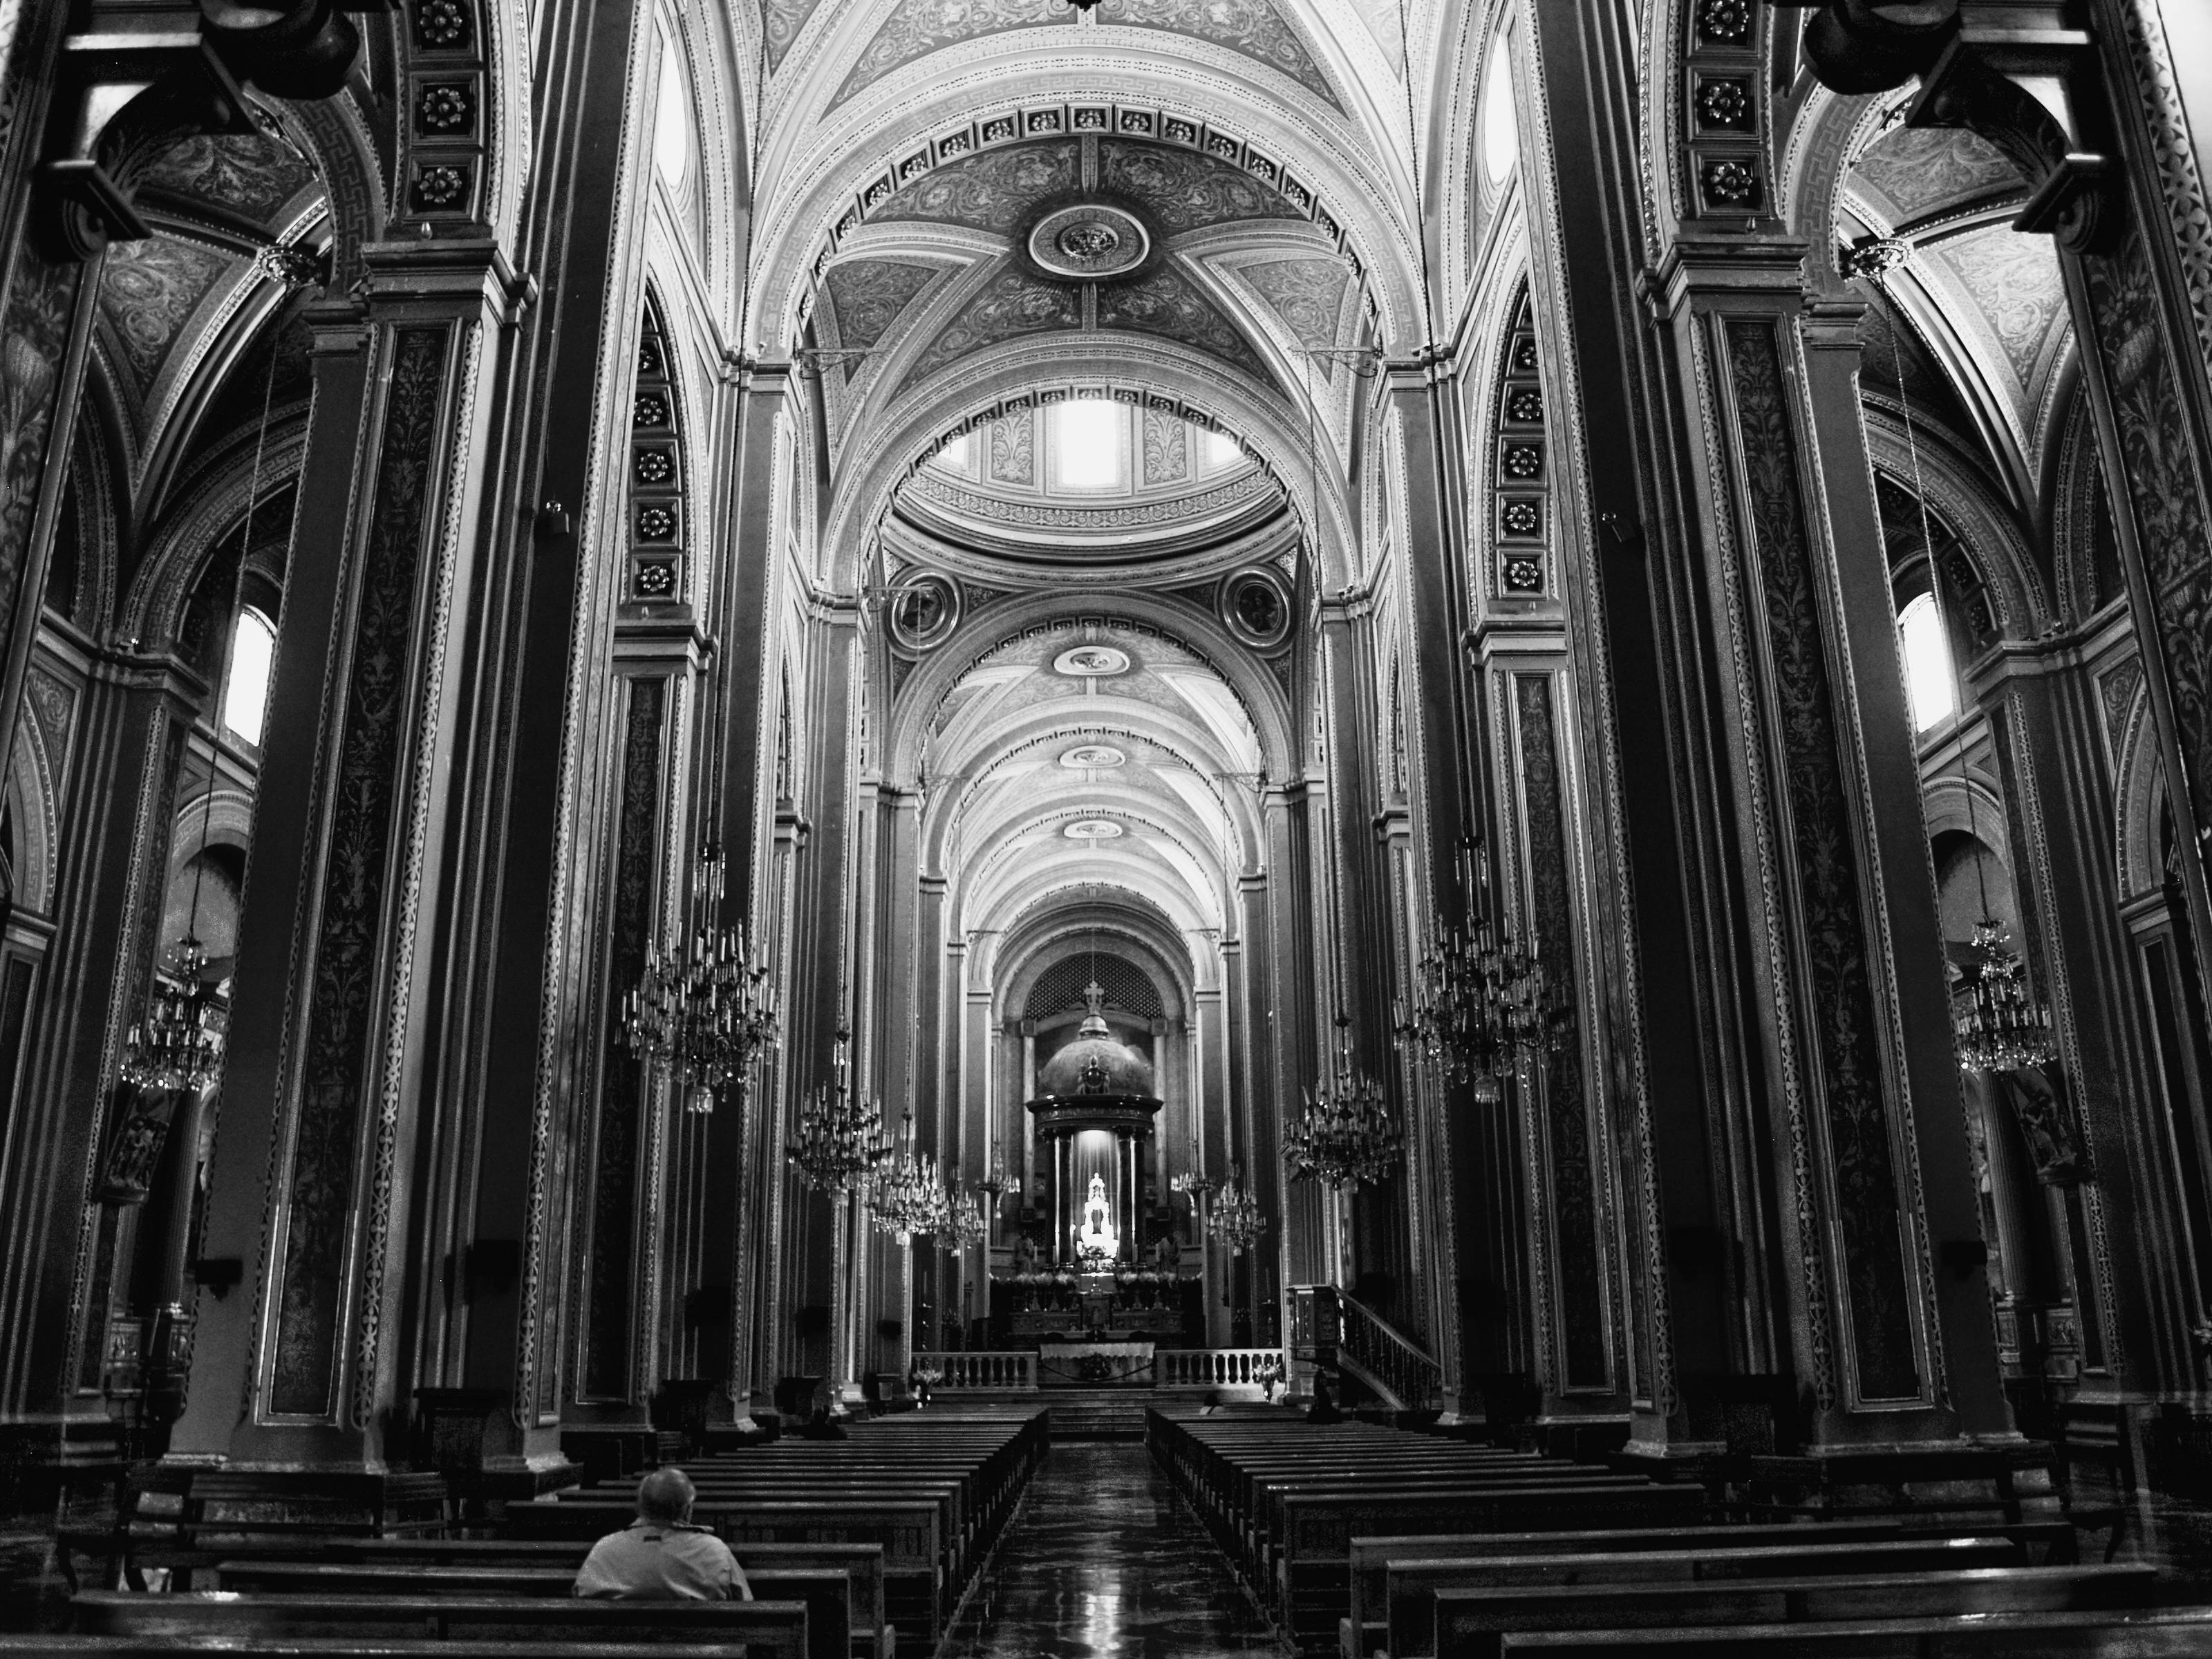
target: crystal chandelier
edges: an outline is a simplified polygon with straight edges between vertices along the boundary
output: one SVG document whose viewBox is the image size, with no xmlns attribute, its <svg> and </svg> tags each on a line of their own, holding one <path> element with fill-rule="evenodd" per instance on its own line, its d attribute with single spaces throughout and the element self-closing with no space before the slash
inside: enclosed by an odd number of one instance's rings
<svg viewBox="0 0 2212 1659">
<path fill-rule="evenodd" d="M 850 1085 L 849 1031 L 840 1028 L 836 1037 L 832 1082 L 816 1089 L 802 1107 L 797 1128 L 787 1152 L 787 1159 L 808 1187 L 817 1191 L 845 1193 L 865 1190 L 874 1168 L 889 1154 L 881 1109 Z"/>
<path fill-rule="evenodd" d="M 1194 1210 L 1219 1187 L 1220 1183 L 1202 1172 L 1202 1155 L 1194 1126 L 1189 1141 L 1186 1170 L 1171 1176 L 1170 1182 L 1170 1190 L 1191 1198 Z"/>
<path fill-rule="evenodd" d="M 1241 1184 L 1239 1166 L 1234 1163 L 1207 1218 L 1208 1237 L 1230 1247 L 1233 1254 L 1241 1254 L 1255 1245 L 1267 1228 L 1267 1218 L 1261 1213 L 1255 1192 Z"/>
<path fill-rule="evenodd" d="M 687 1111 L 712 1113 L 717 1089 L 734 1083 L 742 1097 L 755 1057 L 778 1042 L 778 1005 L 766 966 L 756 962 L 746 927 L 719 926 L 712 920 L 723 894 L 723 860 L 719 847 L 711 842 L 702 848 L 694 876 L 691 928 L 684 950 L 664 951 L 657 940 L 649 944 L 639 982 L 623 999 L 621 1040 L 644 1062 L 677 1080 Z"/>
<path fill-rule="evenodd" d="M 1568 1043 L 1573 1020 L 1564 998 L 1549 986 L 1536 945 L 1523 946 L 1509 933 L 1500 943 L 1487 916 L 1467 928 L 1439 926 L 1415 964 L 1413 1001 L 1409 1017 L 1401 1005 L 1395 1024 L 1397 1035 L 1415 1057 L 1431 1063 L 1452 1082 L 1474 1078 L 1494 1084 L 1513 1074 L 1522 1060 L 1561 1052 Z M 1463 837 L 1459 848 L 1460 888 L 1472 911 L 1474 843 Z"/>
<path fill-rule="evenodd" d="M 1954 968 L 1953 1020 L 1962 1071 L 1996 1072 L 2047 1066 L 2055 1055 L 2050 1008 L 2033 995 L 2026 981 L 2021 957 L 2008 947 L 2002 927 L 1995 917 L 1985 915 L 1976 926 L 1969 947 L 1979 959 L 1969 969 Z"/>
<path fill-rule="evenodd" d="M 867 1205 L 878 1229 L 894 1234 L 902 1244 L 919 1233 L 945 1237 L 952 1229 L 953 1203 L 938 1173 L 934 1155 L 915 1151 L 912 1113 L 904 1114 L 900 1150 L 896 1164 L 872 1175 L 867 1190 Z"/>
<path fill-rule="evenodd" d="M 198 1090 L 212 1083 L 221 1073 L 228 1019 L 226 1006 L 205 977 L 208 959 L 198 939 L 188 934 L 173 948 L 167 972 L 156 975 L 143 1018 L 128 1028 L 119 1074 L 125 1083 L 147 1090 Z"/>
<path fill-rule="evenodd" d="M 1318 1180 L 1337 1191 L 1348 1185 L 1377 1184 L 1395 1168 L 1403 1152 L 1403 1132 L 1393 1120 L 1379 1084 L 1354 1070 L 1349 1018 L 1340 1013 L 1335 1022 L 1338 1033 L 1334 1085 L 1320 1094 L 1306 1093 L 1304 1114 L 1286 1130 L 1283 1158 L 1293 1180 Z"/>
<path fill-rule="evenodd" d="M 955 1248 L 963 1250 L 981 1243 L 988 1235 L 988 1226 L 984 1212 L 972 1192 L 963 1196 L 951 1208 L 951 1229 Z"/>
</svg>

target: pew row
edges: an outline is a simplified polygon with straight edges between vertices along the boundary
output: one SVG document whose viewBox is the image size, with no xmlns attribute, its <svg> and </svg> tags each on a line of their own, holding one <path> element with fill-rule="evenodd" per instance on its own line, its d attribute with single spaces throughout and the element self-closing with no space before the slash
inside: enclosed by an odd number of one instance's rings
<svg viewBox="0 0 2212 1659">
<path fill-rule="evenodd" d="M 88 1635 L 199 1641 L 231 1637 L 264 1642 L 278 1637 L 368 1638 L 380 1633 L 528 1644 L 538 1647 L 580 1640 L 735 1648 L 750 1659 L 807 1659 L 807 1608 L 803 1602 L 632 1601 L 491 1596 L 335 1596 L 251 1595 L 224 1592 L 157 1594 L 87 1590 L 70 1600 L 74 1631 Z"/>
<path fill-rule="evenodd" d="M 1394 1581 L 1407 1590 L 1448 1585 L 1459 1568 L 1478 1576 L 1503 1561 L 1525 1561 L 1532 1580 L 1548 1558 L 1580 1558 L 1573 1570 L 1595 1573 L 1617 1563 L 1614 1576 L 1680 1577 L 1711 1559 L 1719 1573 L 1759 1567 L 1791 1552 L 1948 1547 L 1964 1537 L 1994 1542 L 2006 1559 L 1986 1565 L 2072 1565 L 2079 1559 L 2077 1532 L 2063 1519 L 1975 1528 L 1971 1532 L 1887 1518 L 1835 1520 L 1504 1534 L 1357 1538 L 1351 1542 L 1351 1611 L 1340 1627 L 1339 1650 L 1345 1659 L 1364 1659 L 1379 1651 L 1403 1654 L 1428 1651 L 1431 1639 L 1425 1607 L 1412 1610 L 1416 1623 L 1394 1638 L 1389 1623 Z M 1637 1565 L 1645 1556 L 1656 1565 Z"/>
</svg>

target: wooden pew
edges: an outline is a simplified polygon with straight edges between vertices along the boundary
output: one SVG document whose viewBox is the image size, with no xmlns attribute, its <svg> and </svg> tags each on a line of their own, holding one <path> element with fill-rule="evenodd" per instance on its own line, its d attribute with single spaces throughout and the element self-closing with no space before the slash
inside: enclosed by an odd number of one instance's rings
<svg viewBox="0 0 2212 1659">
<path fill-rule="evenodd" d="M 575 1571 L 566 1565 L 346 1564 L 231 1560 L 216 1568 L 217 1589 L 251 1595 L 428 1596 L 432 1595 L 566 1597 L 572 1595 Z M 806 1607 L 809 1659 L 853 1659 L 854 1622 L 850 1580 L 840 1569 L 748 1569 L 750 1585 L 756 1600 L 802 1602 Z"/>
<path fill-rule="evenodd" d="M 713 1527 L 742 1562 L 760 1545 L 863 1545 L 879 1548 L 883 1558 L 884 1620 L 902 1631 L 913 1630 L 926 1644 L 933 1646 L 940 1633 L 939 1593 L 942 1553 L 938 1541 L 936 1507 L 929 1504 L 889 1504 L 862 1499 L 836 1502 L 753 1502 L 727 1505 L 702 1502 L 694 1508 L 695 1522 Z M 627 1525 L 635 1512 L 627 1504 L 577 1501 L 510 1505 L 507 1529 L 514 1538 L 591 1540 Z"/>
<path fill-rule="evenodd" d="M 288 1548 L 271 1543 L 258 1544 L 250 1553 L 234 1548 L 204 1553 L 255 1565 L 282 1561 L 341 1566 L 355 1563 L 375 1571 L 418 1566 L 556 1569 L 572 1583 L 591 1546 L 579 1541 L 482 1539 L 427 1540 L 348 1539 L 301 1541 Z M 894 1628 L 885 1621 L 884 1557 L 879 1546 L 857 1544 L 775 1543 L 748 1545 L 738 1557 L 756 1587 L 778 1575 L 796 1571 L 836 1571 L 848 1580 L 854 1650 L 890 1659 L 896 1647 Z M 219 1588 L 247 1588 L 241 1583 L 219 1584 Z"/>
<path fill-rule="evenodd" d="M 105 1656 L 106 1659 L 172 1659 L 195 1653 L 220 1654 L 226 1659 L 305 1659 L 305 1656 L 329 1656 L 331 1659 L 669 1659 L 671 1646 L 661 1642 L 532 1641 L 523 1644 L 506 1640 L 446 1639 L 373 1634 L 337 1637 L 311 1637 L 247 1632 L 235 1635 L 136 1636 L 70 1633 L 0 1633 L 0 1654 L 23 1654 L 53 1659 L 57 1656 Z M 687 1644 L 678 1650 L 683 1659 L 746 1659 L 743 1643 L 717 1641 Z"/>
<path fill-rule="evenodd" d="M 1340 1630 L 1340 1654 L 1357 1659 L 1387 1646 L 1388 1571 L 1393 1564 L 1548 1554 L 1737 1548 L 1771 1543 L 1879 1541 L 1958 1536 L 1954 1530 L 1895 1518 L 1844 1517 L 1816 1521 L 1785 1521 L 1742 1524 L 1477 1534 L 1472 1534 L 1354 1538 L 1350 1547 L 1351 1613 Z M 2076 1530 L 2067 1520 L 2051 1520 L 1975 1528 L 1976 1535 L 2005 1537 L 2018 1546 L 2026 1565 L 2071 1565 L 2080 1559 Z"/>
<path fill-rule="evenodd" d="M 1442 1560 L 1389 1562 L 1386 1570 L 1386 1636 L 1382 1646 L 1395 1659 L 1411 1659 L 1435 1652 L 1434 1611 L 1440 1592 L 1550 1584 L 1690 1583 L 1748 1578 L 1806 1577 L 1826 1574 L 1888 1575 L 2027 1565 L 2023 1549 L 2008 1538 L 1975 1537 L 1887 1540 L 1804 1539 L 1721 1547 L 1480 1557 Z"/>
<path fill-rule="evenodd" d="M 2147 1565 L 2131 1564 L 1870 1575 L 1839 1574 L 1729 1581 L 1516 1586 L 1437 1592 L 1435 1596 L 1436 1659 L 1488 1659 L 1499 1653 L 1504 1633 L 1586 1629 L 1659 1631 L 1686 1626 L 1774 1626 L 1863 1618 L 1872 1607 L 1896 1618 L 2115 1609 L 2141 1605 L 2150 1594 L 2155 1573 Z"/>
<path fill-rule="evenodd" d="M 1300 1654 L 1327 1655 L 1337 1647 L 1350 1601 L 1350 1542 L 1354 1535 L 1578 1528 L 1703 1521 L 1704 1497 L 1698 1488 L 1664 1486 L 1636 1475 L 1358 1423 L 1317 1426 L 1297 1420 L 1249 1421 L 1171 1415 L 1155 1408 L 1147 1413 L 1147 1443 L 1171 1480 L 1191 1502 L 1256 1597 L 1272 1607 Z"/>
<path fill-rule="evenodd" d="M 537 1599 L 515 1596 L 374 1596 L 308 1598 L 199 1592 L 158 1595 L 83 1591 L 70 1601 L 73 1627 L 80 1633 L 150 1638 L 362 1637 L 388 1629 L 392 1633 L 543 1644 L 593 1639 L 634 1643 L 741 1644 L 748 1659 L 807 1659 L 807 1616 L 804 1603 L 758 1601 L 749 1602 L 642 1601 Z"/>
<path fill-rule="evenodd" d="M 1997 1613 L 1883 1620 L 1844 1620 L 1813 1624 L 1514 1633 L 1502 1638 L 1501 1651 L 1544 1659 L 1624 1659 L 1632 1654 L 1717 1656 L 1717 1659 L 2197 1659 L 2212 1650 L 2212 1607 L 2194 1607 L 2125 1612 Z"/>
</svg>

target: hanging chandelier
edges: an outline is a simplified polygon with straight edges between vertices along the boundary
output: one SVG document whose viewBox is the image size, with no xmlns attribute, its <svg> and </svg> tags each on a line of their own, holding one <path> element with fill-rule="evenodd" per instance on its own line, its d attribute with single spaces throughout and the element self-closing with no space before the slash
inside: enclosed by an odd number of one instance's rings
<svg viewBox="0 0 2212 1659">
<path fill-rule="evenodd" d="M 1474 1079 L 1495 1085 L 1513 1074 L 1522 1060 L 1564 1051 L 1571 1035 L 1572 1014 L 1563 995 L 1549 985 L 1536 945 L 1523 945 L 1510 933 L 1500 941 L 1486 915 L 1463 927 L 1439 926 L 1415 963 L 1411 1014 L 1399 1006 L 1395 1033 L 1411 1053 L 1454 1082 Z M 1458 884 L 1463 902 L 1472 913 L 1477 884 L 1473 840 L 1462 836 L 1457 851 Z"/>
<path fill-rule="evenodd" d="M 878 1229 L 894 1234 L 902 1245 L 920 1233 L 945 1237 L 951 1232 L 954 1218 L 953 1203 L 939 1175 L 934 1154 L 915 1152 L 912 1114 L 904 1114 L 900 1149 L 896 1163 L 872 1175 L 867 1189 L 867 1206 Z"/>
<path fill-rule="evenodd" d="M 814 1091 L 803 1106 L 786 1158 L 807 1187 L 817 1191 L 847 1193 L 864 1190 L 874 1169 L 889 1153 L 880 1109 L 851 1086 L 848 1048 L 850 1032 L 841 1028 L 836 1034 L 831 1082 Z"/>
<path fill-rule="evenodd" d="M 1234 1254 L 1241 1254 L 1253 1247 L 1267 1230 L 1267 1221 L 1260 1210 L 1255 1192 L 1241 1184 L 1239 1166 L 1234 1163 L 1207 1218 L 1208 1237 L 1228 1246 Z"/>
<path fill-rule="evenodd" d="M 1962 1071 L 1997 1072 L 2047 1066 L 2055 1056 L 2050 1008 L 2033 995 L 2025 978 L 2021 957 L 2008 947 L 2002 926 L 1993 916 L 1984 915 L 1976 927 L 1968 948 L 1978 959 L 1968 969 L 1954 968 L 1953 1021 Z"/>
<path fill-rule="evenodd" d="M 984 1212 L 973 1192 L 964 1194 L 951 1208 L 951 1231 L 955 1249 L 964 1250 L 983 1243 L 988 1233 L 988 1225 Z"/>
<path fill-rule="evenodd" d="M 119 1073 L 125 1084 L 148 1090 L 199 1090 L 212 1083 L 220 1074 L 226 1045 L 228 1009 L 204 973 L 209 961 L 198 939 L 188 934 L 173 948 L 166 972 L 156 974 L 143 1018 L 128 1029 Z"/>
<path fill-rule="evenodd" d="M 1292 1180 L 1318 1180 L 1336 1191 L 1348 1185 L 1377 1184 L 1396 1167 L 1403 1151 L 1403 1132 L 1393 1119 L 1380 1085 L 1354 1069 L 1349 1017 L 1337 1016 L 1336 1064 L 1333 1085 L 1316 1095 L 1306 1092 L 1304 1113 L 1285 1132 L 1284 1158 Z"/>
<path fill-rule="evenodd" d="M 719 846 L 710 842 L 702 850 L 694 876 L 691 928 L 680 952 L 650 942 L 638 984 L 624 997 L 621 1040 L 644 1062 L 676 1080 L 687 1110 L 702 1115 L 714 1110 L 716 1091 L 734 1084 L 742 1097 L 755 1058 L 778 1042 L 778 1000 L 765 965 L 757 962 L 745 926 L 718 926 L 713 919 L 723 895 L 723 860 Z"/>
<path fill-rule="evenodd" d="M 1187 1168 L 1170 1178 L 1170 1191 L 1188 1196 L 1192 1200 L 1194 1210 L 1220 1186 L 1219 1182 L 1203 1173 L 1201 1151 L 1194 1126 L 1189 1137 Z"/>
</svg>

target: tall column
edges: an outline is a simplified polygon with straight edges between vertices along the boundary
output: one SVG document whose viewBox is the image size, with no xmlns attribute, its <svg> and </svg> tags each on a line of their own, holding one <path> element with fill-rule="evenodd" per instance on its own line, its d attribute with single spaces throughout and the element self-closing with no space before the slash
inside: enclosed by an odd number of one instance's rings
<svg viewBox="0 0 2212 1659">
<path fill-rule="evenodd" d="M 485 471 L 487 399 L 479 396 L 511 289 L 489 245 L 427 240 L 369 246 L 363 312 L 341 302 L 317 308 L 316 388 L 261 774 L 251 892 L 241 922 L 229 1054 L 214 1158 L 204 1256 L 239 1261 L 244 1281 L 221 1298 L 202 1294 L 191 1400 L 172 1441 L 172 1462 L 201 1468 L 204 1493 L 229 1489 L 204 1472 L 216 1466 L 305 1514 L 387 1518 L 405 1503 L 386 1477 L 409 1416 L 406 1308 L 416 1231 L 408 1186 L 428 1054 L 432 980 L 416 963 L 426 873 L 445 867 L 451 775 L 438 764 L 461 677 L 449 674 L 468 620 L 448 597 L 474 586 L 474 510 Z M 452 1274 L 462 1297 L 520 1294 L 520 1248 L 463 1253 Z"/>
<path fill-rule="evenodd" d="M 1765 1109 L 1747 975 L 1735 946 L 1738 853 L 1726 799 L 1714 799 L 1725 743 L 1707 676 L 1700 507 L 1687 495 L 1682 414 L 1669 408 L 1669 355 L 1615 276 L 1645 262 L 1633 157 L 1640 143 L 1632 26 L 1608 14 L 1573 9 L 1536 12 L 1522 49 L 1543 93 L 1523 152 L 1540 220 L 1533 295 L 1547 406 L 1559 417 L 1551 451 L 1570 648 L 1595 694 L 1580 703 L 1577 733 L 1591 798 L 1594 927 L 1619 946 L 1597 965 L 1603 1111 L 1620 1137 L 1614 1147 L 1633 1451 L 1650 1456 L 1691 1457 L 1726 1446 L 1725 1378 L 1771 1375 L 1788 1356 L 1749 1281 L 1771 1276 L 1772 1226 L 1754 1163 Z"/>
<path fill-rule="evenodd" d="M 708 602 L 716 648 L 708 690 L 719 710 L 723 750 L 699 756 L 698 836 L 720 846 L 727 873 L 718 924 L 744 929 L 757 956 L 778 947 L 781 894 L 774 878 L 781 848 L 790 845 L 778 802 L 784 531 L 777 496 L 778 456 L 788 445 L 787 406 L 794 386 L 789 364 L 745 361 L 735 368 L 735 420 L 729 424 L 729 524 L 711 574 Z M 769 1249 L 776 1194 L 787 1178 L 782 1159 L 780 1079 L 793 1074 L 785 1063 L 771 1056 L 754 1068 L 749 1088 L 726 1091 L 711 1121 L 685 1125 L 672 1161 L 672 1184 L 690 1201 L 674 1214 L 667 1306 L 676 1318 L 702 1316 L 708 1328 L 727 1336 L 696 1348 L 684 1376 L 720 1385 L 708 1411 L 739 1419 L 767 1402 L 757 1352 L 757 1260 Z M 788 978 L 772 969 L 771 982 L 790 1008 Z"/>
<path fill-rule="evenodd" d="M 1490 843 L 1490 811 L 1479 748 L 1483 714 L 1479 686 L 1467 680 L 1460 655 L 1469 604 L 1450 527 L 1457 520 L 1444 480 L 1459 471 L 1443 462 L 1458 451 L 1437 365 L 1425 361 L 1387 367 L 1382 385 L 1406 455 L 1407 521 L 1402 532 L 1410 664 L 1405 703 L 1412 738 L 1413 817 L 1425 832 L 1415 868 L 1431 925 L 1472 921 L 1491 901 L 1480 895 L 1461 895 L 1455 867 L 1462 835 Z M 1414 1127 L 1430 1188 L 1431 1239 L 1449 1242 L 1452 1259 L 1431 1266 L 1430 1277 L 1441 1293 L 1433 1312 L 1450 1409 L 1503 1420 L 1520 1413 L 1530 1370 L 1524 1208 L 1516 1125 L 1505 1103 L 1480 1101 L 1471 1085 L 1446 1084 L 1431 1075 L 1419 1079 L 1418 1097 L 1426 1106 Z"/>
<path fill-rule="evenodd" d="M 155 1151 L 175 1129 L 167 1100 L 140 1097 L 117 1078 L 125 1032 L 142 1014 L 167 939 L 160 937 L 179 776 L 194 708 L 206 691 L 173 658 L 101 653 L 92 655 L 72 701 L 64 801 L 58 829 L 53 942 L 45 964 L 46 995 L 15 1015 L 22 1061 L 0 1147 L 0 1216 L 11 1260 L 27 1265 L 0 1286 L 0 1420 L 29 1465 L 60 1460 L 74 1419 L 107 1426 L 100 1386 L 109 1313 L 128 1271 L 129 1229 L 110 1175 L 125 1125 L 141 1118 Z"/>
</svg>

